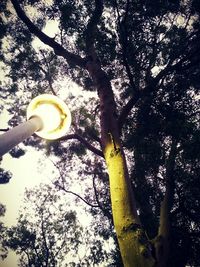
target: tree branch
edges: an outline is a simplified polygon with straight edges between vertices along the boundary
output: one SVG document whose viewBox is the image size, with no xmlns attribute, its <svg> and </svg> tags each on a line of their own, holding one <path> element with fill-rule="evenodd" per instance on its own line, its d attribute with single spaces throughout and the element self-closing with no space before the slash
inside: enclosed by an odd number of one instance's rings
<svg viewBox="0 0 200 267">
<path fill-rule="evenodd" d="M 82 200 L 82 201 L 88 205 L 93 208 L 100 208 L 98 207 L 100 206 L 96 205 L 90 203 L 86 200 L 76 193 L 72 191 L 68 190 L 65 189 L 64 186 L 59 185 L 57 182 L 54 182 L 54 185 L 65 192 L 73 195 L 77 197 Z"/>
<path fill-rule="evenodd" d="M 121 46 L 122 53 L 122 57 L 123 61 L 126 71 L 128 77 L 130 82 L 131 87 L 136 91 L 137 89 L 134 82 L 133 75 L 130 68 L 127 58 L 128 58 L 127 47 L 128 46 L 127 31 L 126 23 L 127 17 L 129 10 L 129 4 L 130 4 L 129 0 L 127 0 L 125 14 L 123 20 L 120 21 L 120 16 L 117 1 L 115 0 L 114 2 L 116 7 L 117 13 L 117 19 L 119 27 L 119 38 Z"/>
<path fill-rule="evenodd" d="M 179 71 L 188 69 L 194 64 L 200 63 L 198 62 L 200 61 L 199 54 L 199 48 L 198 37 L 196 37 L 196 47 L 192 50 L 188 51 L 186 55 L 185 51 L 187 48 L 187 46 L 191 45 L 190 43 L 186 43 L 186 44 L 181 51 L 178 52 L 174 57 L 170 59 L 166 67 L 158 73 L 158 75 L 154 78 L 153 79 L 154 84 L 157 84 L 162 78 L 170 73 L 171 73 L 178 70 Z M 193 35 L 193 32 L 192 34 L 186 39 L 190 39 Z M 192 61 L 187 64 L 183 65 L 188 61 Z M 183 57 L 179 59 L 180 55 L 181 57 L 183 53 L 184 55 Z M 175 60 L 179 60 L 175 63 L 174 62 Z"/>
<path fill-rule="evenodd" d="M 45 249 L 46 253 L 44 254 L 46 254 L 45 261 L 46 266 L 48 266 L 49 256 L 49 249 L 48 247 L 45 233 L 44 224 L 43 212 L 42 210 L 41 219 L 41 230 L 42 232 L 43 242 Z"/>
<path fill-rule="evenodd" d="M 97 29 L 97 25 L 99 22 L 103 12 L 103 1 L 101 0 L 95 0 L 95 9 L 88 23 L 87 27 L 85 31 L 86 52 L 87 54 L 88 55 L 94 57 L 95 54 L 94 51 L 95 33 Z"/>
<path fill-rule="evenodd" d="M 58 140 L 61 141 L 66 141 L 72 139 L 76 139 L 82 143 L 85 147 L 94 153 L 99 156 L 104 157 L 103 152 L 100 150 L 96 148 L 92 145 L 86 140 L 81 136 L 75 133 L 76 134 L 70 134 L 63 137 Z"/>
<path fill-rule="evenodd" d="M 5 132 L 6 132 L 10 129 L 8 128 L 4 128 L 6 129 L 1 128 L 3 129 L 0 129 L 0 131 Z"/>
<path fill-rule="evenodd" d="M 27 249 L 21 249 L 22 253 L 23 251 L 27 257 L 28 261 L 28 267 L 31 267 L 32 263 L 31 262 L 29 253 L 25 250 Z"/>
<path fill-rule="evenodd" d="M 142 91 L 136 91 L 132 97 L 122 109 L 122 110 L 118 118 L 118 126 L 121 131 L 123 126 L 125 122 L 125 121 L 129 114 L 132 108 L 134 107 L 138 100 L 144 97 L 147 97 L 150 93 L 154 91 L 156 87 L 154 86 L 153 79 L 149 86 L 148 84 Z"/>
<path fill-rule="evenodd" d="M 42 50 L 40 51 L 44 59 L 45 64 L 47 68 L 47 71 L 45 71 L 39 64 L 39 67 L 44 74 L 46 79 L 47 79 L 49 86 L 50 89 L 53 95 L 57 96 L 57 95 L 53 87 L 53 83 L 50 71 L 50 67 L 49 66 L 50 62 L 47 62 L 47 60 L 45 56 L 45 55 Z"/>
<path fill-rule="evenodd" d="M 136 92 L 132 98 L 130 98 L 130 99 L 127 103 L 123 108 L 120 115 L 119 114 L 118 121 L 118 126 L 120 130 L 121 130 L 125 122 L 125 121 L 134 105 L 135 105 L 140 97 L 140 95 L 141 95 L 139 91 L 137 93 Z"/>
<path fill-rule="evenodd" d="M 65 58 L 69 65 L 76 65 L 82 68 L 86 67 L 85 66 L 85 59 L 84 59 L 79 56 L 72 53 L 68 51 L 62 46 L 53 39 L 55 38 L 51 38 L 43 32 L 36 26 L 34 24 L 27 16 L 23 10 L 21 9 L 20 5 L 17 0 L 11 0 L 11 1 L 18 16 L 25 24 L 28 28 L 30 32 L 40 39 L 43 43 L 47 45 L 53 49 L 56 55 L 61 56 L 64 58 Z"/>
<path fill-rule="evenodd" d="M 166 164 L 166 190 L 163 202 L 163 205 L 161 205 L 161 213 L 164 212 L 165 214 L 166 215 L 162 223 L 164 224 L 163 228 L 166 228 L 162 230 L 162 225 L 160 225 L 161 229 L 160 230 L 161 232 L 165 232 L 167 230 L 166 227 L 166 216 L 170 216 L 169 215 L 169 213 L 173 204 L 174 188 L 175 185 L 173 175 L 175 164 L 175 160 L 177 152 L 177 141 L 173 139 L 172 141 L 171 148 Z M 162 210 L 163 208 L 163 212 Z"/>
<path fill-rule="evenodd" d="M 173 203 L 175 184 L 174 178 L 173 174 L 175 165 L 175 161 L 177 153 L 177 141 L 173 139 L 172 140 L 171 148 L 166 164 L 166 190 L 164 198 L 161 204 L 160 211 L 160 223 L 157 240 L 156 247 L 156 257 L 160 265 L 158 266 L 163 266 L 163 267 L 167 266 L 167 260 L 169 256 L 170 242 L 170 230 L 171 226 L 170 219 L 170 213 Z"/>
<path fill-rule="evenodd" d="M 95 195 L 96 201 L 99 207 L 102 211 L 105 216 L 110 220 L 113 221 L 112 215 L 108 210 L 104 208 L 102 204 L 100 202 L 98 198 L 98 194 L 95 182 L 96 174 L 94 174 L 93 177 L 93 186 Z"/>
<path fill-rule="evenodd" d="M 131 110 L 138 100 L 147 94 L 148 94 L 156 90 L 156 86 L 157 86 L 160 80 L 161 80 L 167 75 L 175 71 L 182 71 L 187 70 L 192 66 L 199 63 L 200 62 L 199 53 L 198 54 L 199 48 L 199 43 L 197 42 L 196 48 L 186 54 L 175 63 L 174 63 L 178 58 L 178 56 L 182 55 L 189 44 L 188 42 L 185 47 L 184 45 L 184 50 L 179 51 L 174 57 L 170 59 L 167 65 L 164 69 L 160 71 L 156 77 L 149 80 L 149 84 L 141 91 L 135 91 L 135 95 L 131 98 L 123 108 L 120 115 L 119 116 L 118 121 L 119 129 L 121 130 L 126 119 Z M 189 37 L 188 35 L 187 41 L 190 41 L 194 34 L 192 33 Z M 192 61 L 186 64 L 185 63 L 190 60 Z"/>
<path fill-rule="evenodd" d="M 62 172 L 61 172 L 59 167 L 52 161 L 51 161 L 53 164 L 58 170 L 60 174 L 60 176 L 62 179 L 62 186 L 60 185 L 58 181 L 53 182 L 54 185 L 65 192 L 68 193 L 72 194 L 80 199 L 88 205 L 92 207 L 93 208 L 100 208 L 99 204 L 98 206 L 99 203 L 97 202 L 97 205 L 90 204 L 89 202 L 76 193 L 65 189 L 63 176 Z"/>
</svg>

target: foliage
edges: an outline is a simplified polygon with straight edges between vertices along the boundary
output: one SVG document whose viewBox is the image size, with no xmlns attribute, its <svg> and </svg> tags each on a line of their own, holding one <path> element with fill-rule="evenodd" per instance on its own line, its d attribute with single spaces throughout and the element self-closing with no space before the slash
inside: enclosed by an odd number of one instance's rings
<svg viewBox="0 0 200 267">
<path fill-rule="evenodd" d="M 1 259 L 5 259 L 7 256 L 7 252 L 8 252 L 6 247 L 3 245 L 5 244 L 3 244 L 6 237 L 6 228 L 2 222 L 0 222 L 0 257 Z M 6 209 L 4 205 L 0 203 L 0 217 L 4 216 L 6 211 Z"/>
<path fill-rule="evenodd" d="M 49 186 L 41 184 L 40 187 L 33 190 L 27 190 L 24 199 L 26 205 L 18 220 L 17 225 L 8 229 L 6 233 L 7 237 L 4 241 L 4 247 L 14 250 L 17 254 L 21 255 L 19 265 L 20 266 L 90 266 L 93 264 L 97 264 L 102 261 L 103 262 L 105 257 L 107 257 L 102 245 L 102 241 L 89 238 L 88 239 L 89 232 L 88 227 L 84 229 L 80 224 L 78 217 L 75 211 L 71 211 L 68 199 L 54 189 Z"/>
<path fill-rule="evenodd" d="M 88 209 L 93 217 L 91 232 L 99 237 L 96 246 L 90 245 L 90 256 L 81 263 L 70 263 L 90 266 L 102 262 L 106 254 L 102 249 L 103 240 L 112 238 L 116 241 L 110 209 L 109 184 L 105 166 L 100 156 L 102 148 L 102 104 L 95 93 L 98 88 L 97 82 L 81 64 L 87 64 L 96 61 L 105 72 L 114 92 L 118 124 L 122 142 L 126 153 L 132 183 L 142 224 L 148 237 L 154 242 L 159 230 L 161 203 L 165 197 L 169 175 L 173 186 L 169 214 L 171 225 L 171 248 L 167 266 L 200 265 L 198 256 L 199 246 L 199 176 L 199 115 L 198 102 L 200 83 L 200 67 L 199 46 L 200 30 L 198 1 L 119 1 L 113 0 L 105 1 L 102 15 L 97 23 L 95 34 L 90 28 L 90 20 L 96 11 L 95 7 L 102 1 L 53 1 L 49 5 L 46 1 L 22 1 L 22 9 L 29 10 L 32 5 L 39 15 L 33 16 L 30 11 L 29 17 L 39 29 L 44 29 L 52 19 L 58 24 L 58 30 L 51 39 L 60 44 L 66 50 L 79 58 L 80 64 L 75 64 L 72 60 L 50 45 L 39 47 L 34 45 L 35 38 L 21 21 L 5 5 L 2 9 L 4 16 L 0 21 L 3 52 L 0 57 L 8 69 L 8 86 L 1 86 L 10 100 L 14 100 L 12 108 L 13 117 L 10 123 L 11 127 L 16 124 L 16 110 L 22 118 L 24 105 L 32 97 L 40 93 L 50 93 L 57 94 L 68 100 L 74 118 L 71 133 L 60 141 L 43 143 L 34 137 L 24 143 L 45 149 L 47 157 L 56 156 L 55 165 L 59 172 L 58 177 L 54 181 L 55 189 L 64 193 L 75 195 L 78 204 L 82 201 L 88 205 Z M 13 239 L 7 244 L 22 256 L 21 261 L 26 262 L 22 252 L 25 245 L 32 261 L 41 265 L 44 260 L 62 262 L 69 248 L 64 247 L 60 257 L 47 256 L 44 243 L 45 238 L 37 239 L 35 235 L 41 231 L 41 221 L 45 221 L 46 238 L 58 240 L 66 230 L 59 225 L 59 217 L 63 214 L 53 214 L 52 220 L 47 221 L 50 215 L 48 209 L 44 209 L 46 221 L 42 217 L 41 207 L 38 203 L 35 215 L 38 223 L 28 222 L 27 217 L 21 217 L 17 226 L 8 232 Z M 65 226 L 77 236 L 71 237 L 78 247 L 81 228 L 74 214 L 72 225 Z M 122 266 L 117 248 L 115 253 L 111 250 L 113 266 Z M 78 94 L 68 85 L 69 79 L 82 86 Z M 38 261 L 30 246 L 35 246 L 37 240 L 40 250 Z M 171 148 L 175 142 L 176 148 L 174 159 L 170 162 Z M 31 193 L 31 197 L 35 197 L 35 203 L 41 200 L 36 191 Z M 66 244 L 75 252 L 74 244 L 64 238 Z M 57 199 L 47 199 L 47 205 L 57 203 Z M 49 197 L 45 188 L 38 192 L 44 196 Z M 96 54 L 95 58 L 90 47 L 93 41 Z M 56 249 L 52 245 L 51 250 L 59 250 L 59 244 L 55 242 Z M 173 169 L 169 174 L 169 165 L 173 160 Z M 74 194 L 80 184 L 82 185 L 78 194 Z M 130 107 L 124 103 L 131 103 L 135 103 Z M 74 176 L 73 183 L 68 179 Z M 56 232 L 58 225 L 61 232 Z M 88 238 L 88 243 L 95 241 Z M 75 222 L 77 230 L 73 231 Z M 10 44 L 5 47 L 5 41 Z M 19 244 L 20 239 L 24 242 Z"/>
<path fill-rule="evenodd" d="M 10 172 L 8 171 L 6 171 L 1 168 L 0 169 L 0 184 L 3 184 L 8 183 L 11 178 L 12 177 Z"/>
</svg>

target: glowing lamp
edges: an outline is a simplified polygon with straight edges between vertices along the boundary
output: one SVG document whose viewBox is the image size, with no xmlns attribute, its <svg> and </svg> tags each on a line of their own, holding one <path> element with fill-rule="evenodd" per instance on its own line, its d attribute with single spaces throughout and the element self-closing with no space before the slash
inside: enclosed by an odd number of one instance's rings
<svg viewBox="0 0 200 267">
<path fill-rule="evenodd" d="M 33 118 L 34 117 L 38 117 L 41 119 L 42 123 L 42 128 L 35 132 L 37 135 L 45 139 L 52 140 L 57 139 L 61 137 L 66 134 L 67 130 L 68 131 L 71 124 L 71 114 L 67 106 L 62 100 L 57 97 L 53 95 L 45 94 L 38 96 L 31 101 L 27 109 L 27 119 Z"/>
<path fill-rule="evenodd" d="M 71 122 L 71 114 L 66 104 L 62 100 L 55 96 L 47 94 L 43 94 L 33 99 L 29 105 L 27 111 L 27 121 L 17 126 L 5 133 L 0 136 L 0 157 L 6 153 L 16 145 L 23 141 L 25 139 L 29 137 L 34 133 L 41 137 L 45 139 L 52 140 L 57 139 L 61 137 L 66 134 L 69 129 Z"/>
</svg>

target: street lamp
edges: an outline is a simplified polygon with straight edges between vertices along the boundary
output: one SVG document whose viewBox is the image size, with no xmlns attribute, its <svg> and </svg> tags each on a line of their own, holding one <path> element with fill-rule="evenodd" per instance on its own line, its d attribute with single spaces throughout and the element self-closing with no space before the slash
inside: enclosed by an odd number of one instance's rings
<svg viewBox="0 0 200 267">
<path fill-rule="evenodd" d="M 69 129 L 71 122 L 71 114 L 66 104 L 62 100 L 55 96 L 47 94 L 42 95 L 38 96 L 31 101 L 27 109 L 27 121 L 17 126 L 5 133 L 0 136 L 0 157 L 6 153 L 16 145 L 23 141 L 25 139 L 29 137 L 34 133 L 43 138 L 50 140 L 54 140 L 59 138 L 66 134 Z"/>
</svg>

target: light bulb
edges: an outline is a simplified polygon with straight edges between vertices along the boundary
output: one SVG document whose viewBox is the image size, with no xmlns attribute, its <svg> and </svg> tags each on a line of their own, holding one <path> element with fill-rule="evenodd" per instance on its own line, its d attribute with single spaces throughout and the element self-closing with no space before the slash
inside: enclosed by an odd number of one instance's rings
<svg viewBox="0 0 200 267">
<path fill-rule="evenodd" d="M 69 129 L 71 122 L 71 114 L 67 106 L 62 100 L 57 97 L 53 95 L 44 94 L 37 97 L 32 100 L 28 107 L 27 112 L 27 119 L 30 119 L 32 117 L 38 117 L 42 120 L 43 128 L 36 132 L 37 135 L 43 138 L 51 140 L 59 138 L 66 134 L 66 133 Z"/>
<path fill-rule="evenodd" d="M 51 104 L 45 103 L 38 106 L 35 111 L 35 115 L 39 115 L 37 116 L 41 118 L 43 124 L 43 128 L 41 130 L 46 132 L 50 132 L 54 131 L 58 128 L 61 123 L 61 113 L 60 113 L 58 108 L 53 104 Z"/>
</svg>

